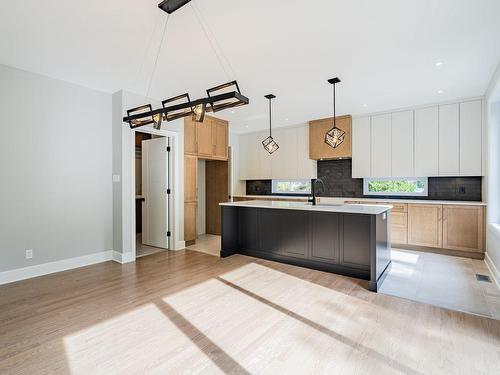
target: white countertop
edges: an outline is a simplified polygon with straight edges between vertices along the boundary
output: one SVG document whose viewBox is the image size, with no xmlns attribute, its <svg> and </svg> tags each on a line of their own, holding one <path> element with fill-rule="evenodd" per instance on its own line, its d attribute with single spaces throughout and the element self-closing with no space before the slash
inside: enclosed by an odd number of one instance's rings
<svg viewBox="0 0 500 375">
<path fill-rule="evenodd" d="M 399 203 L 424 204 L 453 205 L 487 206 L 487 203 L 475 201 L 460 201 L 438 200 L 401 199 L 373 198 L 356 198 L 334 197 L 317 197 L 319 202 L 329 204 L 333 203 L 338 204 L 344 202 L 348 202 L 357 201 L 366 202 Z M 307 197 L 282 196 L 270 195 L 234 195 L 235 198 L 269 199 L 277 200 L 296 199 L 307 201 Z"/>
<path fill-rule="evenodd" d="M 366 205 L 358 204 L 354 205 L 350 204 L 346 205 L 321 205 L 319 204 L 315 206 L 306 203 L 300 202 L 274 201 L 269 200 L 251 200 L 253 201 L 230 202 L 224 203 L 220 203 L 221 206 L 248 207 L 253 208 L 261 208 L 282 209 L 299 210 L 314 211 L 338 213 L 350 213 L 359 214 L 376 215 L 390 210 L 393 206 L 377 205 Z"/>
</svg>

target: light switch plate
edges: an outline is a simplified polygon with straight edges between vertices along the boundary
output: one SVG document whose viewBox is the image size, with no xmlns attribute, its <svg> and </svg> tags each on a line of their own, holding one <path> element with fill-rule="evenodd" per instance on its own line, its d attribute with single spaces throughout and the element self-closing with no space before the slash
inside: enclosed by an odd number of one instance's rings
<svg viewBox="0 0 500 375">
<path fill-rule="evenodd" d="M 27 249 L 25 255 L 26 259 L 32 259 L 33 257 L 33 249 Z"/>
<path fill-rule="evenodd" d="M 114 174 L 112 177 L 112 181 L 115 182 L 120 182 L 120 178 L 121 176 L 117 174 Z"/>
</svg>

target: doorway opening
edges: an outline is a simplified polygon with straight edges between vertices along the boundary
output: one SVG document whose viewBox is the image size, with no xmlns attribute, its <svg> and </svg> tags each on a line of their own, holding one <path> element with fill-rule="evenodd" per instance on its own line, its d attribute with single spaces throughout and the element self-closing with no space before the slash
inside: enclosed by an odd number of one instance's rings
<svg viewBox="0 0 500 375">
<path fill-rule="evenodd" d="M 169 137 L 135 131 L 135 216 L 136 258 L 150 255 L 170 249 L 170 228 L 169 224 L 170 204 L 170 180 L 169 175 L 170 141 Z"/>
<path fill-rule="evenodd" d="M 194 196 L 194 201 L 191 207 L 187 201 L 187 208 L 192 207 L 191 214 L 186 209 L 187 215 L 187 219 L 185 227 L 185 237 L 187 241 L 188 249 L 203 252 L 212 255 L 219 256 L 220 252 L 221 218 L 220 203 L 229 201 L 230 179 L 230 160 L 213 160 L 198 158 L 192 160 L 188 159 L 187 167 L 195 181 L 187 184 L 186 189 L 190 191 L 189 184 L 195 188 L 195 192 L 191 193 L 188 192 L 188 196 Z M 189 220 L 189 215 L 196 216 Z"/>
</svg>

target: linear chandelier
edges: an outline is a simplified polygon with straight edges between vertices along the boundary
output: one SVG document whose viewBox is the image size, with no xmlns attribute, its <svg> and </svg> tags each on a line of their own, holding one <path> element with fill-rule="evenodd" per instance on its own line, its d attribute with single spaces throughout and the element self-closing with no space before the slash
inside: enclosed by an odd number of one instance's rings
<svg viewBox="0 0 500 375">
<path fill-rule="evenodd" d="M 332 128 L 325 134 L 325 143 L 329 145 L 333 148 L 337 148 L 339 146 L 344 142 L 345 138 L 345 131 L 344 131 L 336 126 L 336 106 L 335 85 L 340 82 L 340 78 L 336 77 L 328 80 L 328 82 L 332 85 L 333 93 L 333 113 L 334 121 L 333 119 L 334 124 Z"/>
<path fill-rule="evenodd" d="M 124 122 L 129 124 L 130 128 L 132 129 L 152 124 L 155 129 L 160 129 L 163 121 L 170 121 L 191 115 L 194 122 L 203 122 L 204 118 L 206 112 L 215 112 L 243 105 L 249 104 L 249 99 L 241 93 L 239 86 L 236 80 L 234 80 L 206 90 L 207 97 L 191 100 L 188 93 L 182 94 L 162 101 L 162 108 L 153 110 L 151 104 L 147 104 L 127 110 L 127 116 L 123 118 Z M 146 97 L 149 95 L 149 91 L 165 35 L 169 15 L 177 10 L 192 0 L 164 0 L 157 6 L 168 14 L 164 29 L 162 39 L 157 54 Z M 219 57 L 207 34 L 206 36 L 217 57 Z"/>
</svg>

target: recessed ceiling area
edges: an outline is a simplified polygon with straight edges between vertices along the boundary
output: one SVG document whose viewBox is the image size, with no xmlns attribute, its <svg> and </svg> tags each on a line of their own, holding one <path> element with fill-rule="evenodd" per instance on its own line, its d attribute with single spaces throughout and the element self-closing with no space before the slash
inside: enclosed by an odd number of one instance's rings
<svg viewBox="0 0 500 375">
<path fill-rule="evenodd" d="M 193 0 L 170 16 L 166 37 L 151 88 L 151 96 L 160 100 L 187 92 L 194 98 L 204 96 L 206 89 L 237 78 L 242 91 L 250 98 L 250 105 L 221 113 L 236 133 L 267 129 L 267 93 L 272 92 L 278 97 L 273 104 L 273 127 L 288 126 L 331 115 L 331 88 L 326 79 L 337 76 L 342 80 L 337 89 L 337 113 L 355 115 L 483 95 L 500 59 L 500 21 L 500 2 L 495 0 L 408 0 L 353 1 L 319 0 L 311 2 L 283 0 Z M 35 7 L 29 2 L 12 1 L 2 4 L 2 22 L 0 26 L 0 63 L 108 92 L 122 89 L 145 94 L 167 14 L 157 7 L 158 0 L 137 1 L 95 0 L 74 3 L 62 0 L 48 0 Z M 208 24 L 209 42 L 199 23 L 200 18 Z M 211 43 L 219 50 L 219 58 L 212 52 Z"/>
</svg>

